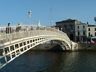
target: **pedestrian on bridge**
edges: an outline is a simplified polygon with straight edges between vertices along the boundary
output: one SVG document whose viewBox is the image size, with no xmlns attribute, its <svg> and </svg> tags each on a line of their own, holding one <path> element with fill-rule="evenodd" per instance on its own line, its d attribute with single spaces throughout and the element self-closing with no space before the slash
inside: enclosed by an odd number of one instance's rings
<svg viewBox="0 0 96 72">
<path fill-rule="evenodd" d="M 19 32 L 21 29 L 21 25 L 19 23 L 18 26 L 16 28 L 16 32 Z"/>
<path fill-rule="evenodd" d="M 28 31 L 29 30 L 28 27 L 27 25 L 25 31 Z"/>
<path fill-rule="evenodd" d="M 11 33 L 12 31 L 11 26 L 10 28 L 10 23 L 8 23 L 8 26 L 6 28 L 6 33 Z"/>
<path fill-rule="evenodd" d="M 33 26 L 31 26 L 30 30 L 33 30 Z"/>
</svg>

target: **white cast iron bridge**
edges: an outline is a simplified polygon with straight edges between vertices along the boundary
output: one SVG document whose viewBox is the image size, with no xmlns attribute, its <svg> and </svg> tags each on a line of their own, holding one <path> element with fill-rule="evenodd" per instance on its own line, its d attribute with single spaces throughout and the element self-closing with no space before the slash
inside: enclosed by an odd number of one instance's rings
<svg viewBox="0 0 96 72">
<path fill-rule="evenodd" d="M 61 31 L 60 31 L 57 29 L 46 26 L 30 25 L 28 26 L 24 25 L 26 26 L 21 26 L 21 31 L 20 29 L 17 33 L 16 28 L 15 26 L 11 27 L 11 29 L 12 31 L 8 33 L 6 33 L 6 27 L 1 27 L 0 30 L 1 28 L 0 33 L 0 68 L 1 68 L 16 58 L 22 54 L 26 52 L 36 46 L 40 44 L 51 40 L 54 41 L 58 42 L 61 46 L 63 50 L 71 50 L 71 42 L 67 35 Z"/>
<path fill-rule="evenodd" d="M 38 25 L 25 25 L 11 26 L 11 33 L 9 28 L 9 32 L 7 34 L 6 32 L 6 27 L 0 27 L 0 68 L 4 67 L 6 65 L 16 58 L 29 50 L 38 45 L 48 41 L 53 41 L 57 42 L 61 46 L 63 50 L 72 50 L 72 45 L 70 40 L 66 34 L 66 33 L 63 32 L 58 30 L 58 29 L 46 26 L 41 26 L 39 22 L 38 21 Z M 31 16 L 29 16 L 29 20 L 27 21 L 31 20 Z M 17 27 L 21 27 L 18 31 Z M 36 22 L 35 20 L 34 22 Z"/>
</svg>

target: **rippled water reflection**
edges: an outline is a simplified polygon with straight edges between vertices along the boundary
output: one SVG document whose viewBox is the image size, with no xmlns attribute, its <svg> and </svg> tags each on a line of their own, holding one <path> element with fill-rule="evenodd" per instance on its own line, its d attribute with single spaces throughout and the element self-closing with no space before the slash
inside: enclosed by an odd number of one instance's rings
<svg viewBox="0 0 96 72">
<path fill-rule="evenodd" d="M 48 52 L 44 51 L 29 51 L 27 52 L 16 59 L 10 63 L 0 70 L 0 72 L 96 72 L 96 52 L 50 52 L 46 51 Z"/>
</svg>

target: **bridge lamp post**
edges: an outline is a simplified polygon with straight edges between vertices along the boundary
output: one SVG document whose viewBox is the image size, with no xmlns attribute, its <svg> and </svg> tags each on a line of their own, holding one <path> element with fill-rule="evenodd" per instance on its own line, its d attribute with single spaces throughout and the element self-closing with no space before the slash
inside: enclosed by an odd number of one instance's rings
<svg viewBox="0 0 96 72">
<path fill-rule="evenodd" d="M 40 22 L 39 20 L 38 25 L 40 28 Z"/>
<path fill-rule="evenodd" d="M 31 16 L 32 12 L 30 10 L 28 13 L 29 15 L 29 19 L 31 19 Z"/>
<path fill-rule="evenodd" d="M 51 28 L 53 25 L 53 21 L 51 21 Z"/>
</svg>

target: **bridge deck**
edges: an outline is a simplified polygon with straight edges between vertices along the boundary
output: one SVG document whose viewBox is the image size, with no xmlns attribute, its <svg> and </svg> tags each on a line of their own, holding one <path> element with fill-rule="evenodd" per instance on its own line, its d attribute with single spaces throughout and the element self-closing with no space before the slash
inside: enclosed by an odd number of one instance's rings
<svg viewBox="0 0 96 72">
<path fill-rule="evenodd" d="M 44 42 L 52 40 L 57 40 L 61 41 L 61 44 L 67 49 L 72 49 L 70 48 L 71 46 L 70 40 L 66 34 L 61 31 L 57 30 L 59 29 L 49 27 L 47 26 L 40 26 L 36 25 L 34 26 L 21 26 L 21 28 L 18 32 L 17 29 L 16 31 L 17 27 L 11 27 L 11 32 L 10 30 L 7 34 L 6 31 L 6 27 L 1 27 L 0 30 L 0 68 L 1 68 L 16 58 L 27 51 L 36 46 Z"/>
</svg>

